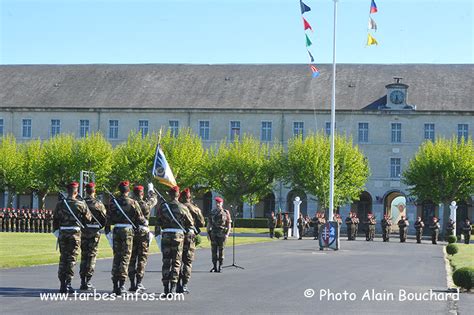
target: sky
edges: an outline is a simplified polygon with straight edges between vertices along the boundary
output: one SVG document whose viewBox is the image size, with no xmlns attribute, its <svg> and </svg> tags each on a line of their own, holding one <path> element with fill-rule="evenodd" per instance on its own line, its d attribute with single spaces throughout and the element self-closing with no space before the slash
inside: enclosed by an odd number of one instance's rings
<svg viewBox="0 0 474 315">
<path fill-rule="evenodd" d="M 74 0 L 0 0 L 0 64 L 89 64 L 94 63 L 125 64 L 148 63 L 221 64 L 253 63 L 257 64 L 278 63 L 309 63 L 300 9 L 299 0 Z M 473 35 L 474 31 L 473 0 L 375 0 L 379 11 L 371 16 L 377 22 L 378 30 L 372 33 L 380 45 L 366 47 L 370 0 L 338 0 L 336 59 L 338 63 L 361 63 L 384 64 L 413 63 L 474 63 Z M 330 0 L 303 0 L 312 10 L 303 14 L 315 32 L 307 32 L 313 44 L 309 47 L 316 64 L 332 63 L 333 11 L 334 2 Z"/>
</svg>

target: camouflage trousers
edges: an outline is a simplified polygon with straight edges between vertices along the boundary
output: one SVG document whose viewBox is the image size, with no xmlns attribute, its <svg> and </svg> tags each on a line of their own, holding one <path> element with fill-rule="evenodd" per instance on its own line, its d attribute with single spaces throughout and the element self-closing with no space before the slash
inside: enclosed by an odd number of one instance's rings
<svg viewBox="0 0 474 315">
<path fill-rule="evenodd" d="M 131 257 L 130 262 L 128 269 L 128 275 L 130 278 L 134 278 L 136 274 L 136 276 L 142 278 L 144 277 L 145 269 L 147 262 L 149 251 L 149 233 L 148 232 L 144 233 L 136 233 L 133 239 L 133 244 Z"/>
<path fill-rule="evenodd" d="M 221 233 L 212 233 L 211 231 L 211 242 L 212 260 L 213 264 L 214 264 L 218 262 L 222 265 L 224 258 L 224 249 L 225 243 L 227 238 L 226 238 L 225 234 Z"/>
<path fill-rule="evenodd" d="M 182 259 L 182 266 L 180 276 L 184 284 L 188 283 L 191 276 L 192 270 L 192 264 L 194 259 L 195 249 L 195 233 L 186 233 L 184 239 Z"/>
<path fill-rule="evenodd" d="M 432 230 L 432 244 L 437 244 L 437 242 L 439 234 L 439 230 Z"/>
<path fill-rule="evenodd" d="M 407 228 L 400 228 L 399 231 L 400 242 L 405 242 L 407 237 Z"/>
<path fill-rule="evenodd" d="M 420 229 L 416 230 L 416 239 L 417 243 L 421 243 L 421 241 L 423 233 L 423 229 L 421 227 Z"/>
<path fill-rule="evenodd" d="M 287 227 L 283 227 L 283 234 L 284 238 L 287 238 L 288 236 L 289 228 Z"/>
<path fill-rule="evenodd" d="M 114 256 L 112 270 L 112 281 L 118 281 L 120 280 L 125 281 L 127 277 L 127 272 L 130 261 L 134 233 L 132 228 L 113 228 L 113 250 Z"/>
<path fill-rule="evenodd" d="M 468 232 L 463 232 L 464 239 L 464 243 L 467 244 L 469 244 L 470 243 L 471 231 L 466 231 Z"/>
<path fill-rule="evenodd" d="M 88 229 L 82 231 L 81 240 L 81 252 L 80 275 L 82 277 L 91 277 L 94 273 L 99 242 L 100 238 L 100 232 L 96 229 L 92 230 Z"/>
<path fill-rule="evenodd" d="M 366 241 L 373 241 L 375 237 L 375 226 L 373 225 L 369 225 L 366 232 Z"/>
<path fill-rule="evenodd" d="M 389 226 L 387 227 L 382 227 L 382 234 L 383 240 L 384 242 L 389 241 L 390 237 L 390 228 Z"/>
<path fill-rule="evenodd" d="M 60 281 L 67 280 L 71 280 L 74 275 L 74 269 L 76 262 L 81 242 L 81 235 L 80 231 L 70 230 L 61 230 L 58 238 L 60 253 L 60 259 L 58 269 L 58 277 Z"/>
<path fill-rule="evenodd" d="M 162 281 L 164 285 L 168 285 L 170 282 L 175 284 L 178 282 L 179 274 L 181 266 L 183 249 L 184 241 L 184 237 L 183 233 L 164 232 L 162 235 L 161 247 L 162 249 Z"/>
</svg>

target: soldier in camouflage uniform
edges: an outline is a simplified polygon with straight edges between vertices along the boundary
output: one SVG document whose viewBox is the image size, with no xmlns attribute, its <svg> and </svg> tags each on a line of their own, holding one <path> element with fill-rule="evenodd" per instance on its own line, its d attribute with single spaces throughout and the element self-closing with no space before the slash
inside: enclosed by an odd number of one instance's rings
<svg viewBox="0 0 474 315">
<path fill-rule="evenodd" d="M 402 215 L 400 220 L 399 220 L 397 224 L 399 228 L 399 232 L 400 242 L 406 242 L 407 236 L 407 232 L 409 224 L 409 221 Z"/>
<path fill-rule="evenodd" d="M 137 231 L 135 233 L 133 240 L 133 247 L 130 262 L 128 269 L 128 275 L 131 283 L 129 291 L 133 291 L 142 292 L 146 290 L 142 283 L 148 258 L 150 240 L 149 225 L 149 220 L 151 211 L 156 205 L 158 201 L 157 196 L 153 189 L 153 184 L 148 184 L 148 194 L 147 198 L 144 198 L 144 188 L 140 185 L 135 185 L 133 191 L 133 197 L 138 203 L 145 218 L 145 224 Z"/>
<path fill-rule="evenodd" d="M 437 244 L 437 242 L 439 235 L 440 225 L 437 217 L 433 217 L 432 222 L 432 223 L 429 227 L 431 230 L 431 234 L 432 244 Z"/>
<path fill-rule="evenodd" d="M 1 232 L 5 231 L 4 230 L 4 225 L 5 213 L 4 208 L 1 208 L 0 211 L 0 216 Z"/>
<path fill-rule="evenodd" d="M 11 210 L 10 221 L 10 230 L 11 232 L 15 232 L 16 230 L 17 217 L 17 213 L 15 209 L 16 208 L 12 208 Z"/>
<path fill-rule="evenodd" d="M 10 219 L 11 217 L 10 208 L 7 208 L 5 212 L 4 222 L 5 226 L 5 231 L 8 232 L 10 231 Z"/>
<path fill-rule="evenodd" d="M 347 233 L 348 241 L 353 240 L 353 235 L 354 231 L 352 215 L 352 211 L 351 213 L 350 211 L 348 217 L 346 217 L 345 222 L 347 229 Z"/>
<path fill-rule="evenodd" d="M 33 209 L 31 221 L 32 223 L 32 230 L 36 233 L 38 233 L 39 229 L 39 223 L 38 216 L 39 214 L 37 209 Z"/>
<path fill-rule="evenodd" d="M 51 232 L 52 224 L 52 211 L 50 210 L 46 210 L 46 227 L 47 233 L 50 233 Z"/>
<path fill-rule="evenodd" d="M 71 282 L 74 275 L 74 270 L 81 241 L 81 232 L 80 225 L 84 225 L 90 223 L 91 218 L 91 214 L 85 202 L 81 201 L 77 199 L 78 191 L 78 182 L 72 182 L 67 187 L 68 196 L 66 200 L 62 200 L 57 203 L 54 213 L 53 229 L 56 233 L 55 234 L 59 233 L 58 240 L 60 251 L 60 259 L 58 271 L 58 277 L 60 281 L 60 293 L 71 293 L 75 290 L 71 286 Z"/>
<path fill-rule="evenodd" d="M 462 225 L 461 230 L 462 233 L 464 237 L 464 242 L 465 244 L 469 244 L 470 242 L 470 240 L 472 228 L 470 220 L 466 216 L 465 220 Z"/>
<path fill-rule="evenodd" d="M 381 221 L 382 229 L 383 242 L 389 242 L 390 238 L 391 227 L 392 223 L 391 219 L 389 215 L 385 214 L 384 217 L 385 218 Z"/>
<path fill-rule="evenodd" d="M 212 210 L 209 216 L 207 230 L 210 237 L 211 243 L 212 259 L 213 267 L 210 272 L 221 272 L 221 270 L 224 258 L 224 249 L 225 243 L 230 233 L 231 229 L 231 217 L 229 211 L 223 208 L 223 200 L 220 196 L 215 198 L 216 204 L 216 208 Z"/>
<path fill-rule="evenodd" d="M 114 256 L 112 270 L 113 293 L 120 295 L 126 292 L 124 285 L 127 277 L 127 273 L 132 251 L 134 232 L 133 225 L 137 228 L 141 225 L 145 225 L 146 221 L 141 211 L 140 206 L 137 202 L 128 196 L 130 191 L 129 185 L 129 181 L 122 181 L 119 185 L 120 196 L 111 202 L 107 214 L 105 233 L 110 236 L 111 225 L 114 225 L 112 234 L 113 240 L 113 248 Z"/>
<path fill-rule="evenodd" d="M 167 294 L 175 290 L 178 282 L 181 264 L 184 240 L 184 235 L 193 224 L 193 219 L 186 206 L 178 201 L 180 190 L 178 186 L 174 186 L 168 191 L 171 198 L 169 203 L 163 202 L 158 210 L 155 235 L 162 234 L 161 246 L 162 250 L 162 281 L 164 288 L 164 293 Z"/>
<path fill-rule="evenodd" d="M 185 205 L 189 211 L 193 219 L 194 225 L 187 232 L 184 237 L 182 260 L 182 264 L 178 283 L 177 292 L 189 293 L 187 285 L 191 276 L 192 270 L 192 264 L 194 260 L 195 246 L 195 241 L 196 233 L 200 233 L 200 227 L 204 227 L 205 223 L 205 219 L 201 211 L 198 206 L 193 203 L 190 189 L 186 188 L 180 195 L 179 201 Z"/>
<path fill-rule="evenodd" d="M 92 223 L 85 225 L 85 227 L 81 232 L 81 265 L 80 263 L 81 290 L 92 290 L 94 288 L 90 281 L 94 273 L 98 248 L 100 237 L 100 229 L 104 227 L 106 222 L 106 209 L 103 203 L 96 198 L 96 194 L 95 183 L 91 182 L 86 185 L 86 198 L 84 199 L 92 215 Z M 48 220 L 45 213 L 45 222 L 49 221 Z"/>
<path fill-rule="evenodd" d="M 270 216 L 268 220 L 268 226 L 269 230 L 270 238 L 274 238 L 274 230 L 277 225 L 277 218 L 275 216 L 273 211 L 272 211 Z"/>
<path fill-rule="evenodd" d="M 416 239 L 417 243 L 421 243 L 421 241 L 423 233 L 424 223 L 421 219 L 421 217 L 417 217 L 417 219 L 414 224 L 414 227 L 416 231 Z"/>
<path fill-rule="evenodd" d="M 446 227 L 446 241 L 449 236 L 454 235 L 456 227 L 455 226 L 456 223 L 451 219 L 449 219 L 449 220 Z"/>
<path fill-rule="evenodd" d="M 25 232 L 30 232 L 31 230 L 30 219 L 31 221 L 31 209 L 26 209 L 25 214 Z M 51 224 L 52 226 L 52 221 Z"/>
<path fill-rule="evenodd" d="M 288 240 L 289 228 L 291 228 L 292 223 L 290 217 L 289 219 L 288 213 L 284 213 L 284 216 L 282 220 L 282 224 L 283 230 L 284 240 Z"/>
<path fill-rule="evenodd" d="M 367 224 L 366 241 L 374 241 L 375 235 L 375 230 L 376 220 L 372 213 L 368 213 L 367 215 L 367 219 L 366 224 Z"/>
<path fill-rule="evenodd" d="M 319 225 L 319 220 L 320 216 L 319 212 L 315 212 L 315 216 L 311 219 L 311 224 L 313 227 L 313 232 L 314 240 L 316 240 L 318 239 Z"/>
</svg>

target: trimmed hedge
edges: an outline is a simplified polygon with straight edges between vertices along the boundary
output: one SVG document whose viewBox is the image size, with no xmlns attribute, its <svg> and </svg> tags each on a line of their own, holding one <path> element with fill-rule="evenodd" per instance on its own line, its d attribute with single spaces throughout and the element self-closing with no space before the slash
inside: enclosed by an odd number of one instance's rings
<svg viewBox="0 0 474 315">
<path fill-rule="evenodd" d="M 457 242 L 457 237 L 453 235 L 449 235 L 451 236 L 448 236 L 447 240 L 449 244 L 452 244 Z"/>
<path fill-rule="evenodd" d="M 448 244 L 446 247 L 446 251 L 449 255 L 453 255 L 457 253 L 458 253 L 458 246 L 455 244 Z"/>
<path fill-rule="evenodd" d="M 454 284 L 467 290 L 469 290 L 474 287 L 474 267 L 463 267 L 461 268 L 456 270 L 453 274 L 453 280 Z"/>
<path fill-rule="evenodd" d="M 235 223 L 235 227 L 244 228 L 268 228 L 268 219 L 264 218 L 258 218 L 248 219 L 240 218 L 236 218 Z"/>
</svg>

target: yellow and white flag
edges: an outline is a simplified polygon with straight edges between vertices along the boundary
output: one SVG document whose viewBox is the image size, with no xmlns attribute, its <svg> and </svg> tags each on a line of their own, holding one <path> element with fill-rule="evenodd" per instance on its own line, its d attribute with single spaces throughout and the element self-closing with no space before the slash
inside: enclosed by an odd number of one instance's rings
<svg viewBox="0 0 474 315">
<path fill-rule="evenodd" d="M 378 45 L 378 44 L 377 40 L 374 37 L 373 38 L 369 32 L 367 42 L 367 46 L 374 45 Z"/>
</svg>

